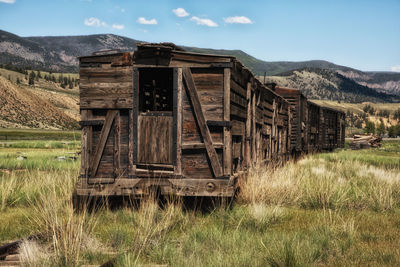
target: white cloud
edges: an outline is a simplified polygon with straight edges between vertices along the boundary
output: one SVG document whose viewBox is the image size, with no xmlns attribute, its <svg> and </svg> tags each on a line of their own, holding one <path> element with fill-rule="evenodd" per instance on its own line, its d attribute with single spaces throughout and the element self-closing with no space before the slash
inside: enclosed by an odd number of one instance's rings
<svg viewBox="0 0 400 267">
<path fill-rule="evenodd" d="M 194 16 L 189 20 L 194 21 L 195 21 L 197 25 L 204 25 L 210 27 L 218 27 L 218 24 L 213 21 L 210 19 L 204 19 Z"/>
<path fill-rule="evenodd" d="M 234 16 L 232 17 L 224 18 L 224 20 L 226 23 L 233 24 L 253 24 L 253 22 L 248 18 L 244 16 Z"/>
<path fill-rule="evenodd" d="M 0 2 L 4 3 L 11 4 L 15 3 L 16 0 L 0 0 Z"/>
<path fill-rule="evenodd" d="M 172 12 L 178 17 L 184 17 L 189 16 L 189 14 L 185 9 L 181 8 L 176 8 L 178 9 L 173 9 Z"/>
<path fill-rule="evenodd" d="M 400 65 L 396 65 L 396 66 L 391 67 L 391 70 L 395 72 L 400 72 Z"/>
<path fill-rule="evenodd" d="M 89 17 L 91 18 L 88 18 L 84 20 L 84 24 L 87 26 L 98 27 L 103 26 L 103 27 L 107 26 L 107 22 L 106 24 L 105 22 L 100 20 L 100 19 L 93 17 Z"/>
<path fill-rule="evenodd" d="M 121 30 L 125 28 L 125 26 L 121 24 L 114 24 L 113 23 L 112 28 L 119 30 Z"/>
<path fill-rule="evenodd" d="M 158 23 L 156 19 L 152 19 L 148 20 L 143 17 L 139 17 L 137 20 L 138 23 L 141 24 L 152 25 L 156 25 Z"/>
</svg>

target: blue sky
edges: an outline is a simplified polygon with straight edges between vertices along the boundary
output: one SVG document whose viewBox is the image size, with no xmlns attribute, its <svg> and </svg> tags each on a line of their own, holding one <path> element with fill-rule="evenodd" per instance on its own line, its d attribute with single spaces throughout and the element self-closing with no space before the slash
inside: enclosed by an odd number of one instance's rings
<svg viewBox="0 0 400 267">
<path fill-rule="evenodd" d="M 22 36 L 73 35 L 81 35 L 103 33 L 112 33 L 140 40 L 155 42 L 167 41 L 182 45 L 210 48 L 240 49 L 260 59 L 268 61 L 299 61 L 317 59 L 327 60 L 339 64 L 367 71 L 400 71 L 400 0 L 254 0 L 205 0 L 199 1 L 137 0 L 54 0 L 50 1 L 40 0 L 0 0 L 0 29 Z"/>
</svg>

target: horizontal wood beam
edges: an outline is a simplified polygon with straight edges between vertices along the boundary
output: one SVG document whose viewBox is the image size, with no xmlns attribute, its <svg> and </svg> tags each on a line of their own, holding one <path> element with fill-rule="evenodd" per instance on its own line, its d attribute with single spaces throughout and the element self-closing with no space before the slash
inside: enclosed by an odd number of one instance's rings
<svg viewBox="0 0 400 267">
<path fill-rule="evenodd" d="M 204 149 L 206 148 L 204 143 L 198 142 L 192 142 L 188 143 L 183 143 L 182 145 L 182 149 L 186 150 L 195 149 Z M 216 149 L 222 149 L 224 145 L 223 143 L 213 143 L 213 147 Z"/>
<path fill-rule="evenodd" d="M 95 126 L 102 125 L 104 124 L 104 120 L 83 120 L 79 122 L 79 123 L 81 127 L 88 126 Z"/>
<path fill-rule="evenodd" d="M 225 127 L 231 128 L 232 126 L 232 122 L 230 121 L 220 121 L 208 120 L 207 123 L 208 126 Z"/>
</svg>

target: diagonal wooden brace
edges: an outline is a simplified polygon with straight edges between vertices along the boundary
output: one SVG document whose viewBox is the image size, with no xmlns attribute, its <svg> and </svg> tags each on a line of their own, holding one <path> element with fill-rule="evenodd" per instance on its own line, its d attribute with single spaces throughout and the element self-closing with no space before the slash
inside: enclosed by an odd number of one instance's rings
<svg viewBox="0 0 400 267">
<path fill-rule="evenodd" d="M 97 173 L 101 158 L 103 154 L 106 143 L 111 129 L 112 124 L 118 112 L 117 110 L 109 110 L 107 113 L 104 124 L 101 131 L 99 141 L 92 161 L 90 165 L 89 173 L 93 178 Z"/>
<path fill-rule="evenodd" d="M 204 116 L 201 106 L 200 100 L 198 94 L 192 75 L 190 68 L 183 68 L 183 75 L 185 82 L 189 100 L 192 104 L 195 117 L 201 133 L 212 168 L 215 177 L 218 178 L 223 176 L 222 168 L 212 141 L 211 135 Z"/>
</svg>

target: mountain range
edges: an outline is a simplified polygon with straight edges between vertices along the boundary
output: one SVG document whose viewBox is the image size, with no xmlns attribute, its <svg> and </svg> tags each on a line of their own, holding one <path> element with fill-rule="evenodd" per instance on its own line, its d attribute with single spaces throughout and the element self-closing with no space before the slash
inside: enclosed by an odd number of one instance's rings
<svg viewBox="0 0 400 267">
<path fill-rule="evenodd" d="M 398 101 L 400 94 L 400 73 L 390 72 L 365 72 L 326 61 L 320 60 L 303 61 L 299 62 L 281 61 L 271 62 L 260 60 L 240 50 L 211 49 L 191 47 L 182 47 L 187 51 L 225 55 L 231 55 L 237 58 L 257 75 L 261 76 L 266 74 L 270 80 L 280 80 L 283 86 L 288 85 L 303 90 L 308 96 L 320 99 L 324 99 L 352 101 Z M 122 51 L 132 51 L 136 49 L 136 44 L 142 41 L 111 34 L 102 34 L 82 36 L 63 36 L 23 37 L 4 31 L 0 30 L 0 64 L 6 64 L 11 63 L 16 66 L 58 72 L 78 72 L 78 56 L 89 55 L 96 51 L 107 49 L 116 49 Z M 299 71 L 304 71 L 312 74 L 314 79 L 320 79 L 319 83 L 315 81 L 312 89 L 305 89 L 306 80 L 301 80 L 303 76 L 293 76 L 290 83 L 287 78 Z M 320 86 L 326 84 L 325 79 L 332 79 L 334 85 L 329 92 Z M 275 77 L 284 77 L 281 79 Z"/>
</svg>

